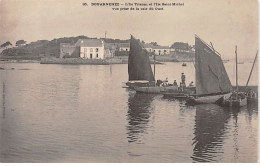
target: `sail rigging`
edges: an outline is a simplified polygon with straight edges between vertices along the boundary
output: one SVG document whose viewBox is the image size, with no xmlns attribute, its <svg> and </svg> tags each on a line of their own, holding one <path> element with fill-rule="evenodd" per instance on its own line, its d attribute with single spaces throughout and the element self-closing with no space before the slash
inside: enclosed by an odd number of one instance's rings
<svg viewBox="0 0 260 166">
<path fill-rule="evenodd" d="M 231 92 L 232 90 L 232 86 L 224 66 L 219 53 L 211 48 L 210 46 L 203 41 L 197 36 L 195 36 L 195 59 L 196 81 L 196 95 L 198 96 L 214 94 Z"/>
<path fill-rule="evenodd" d="M 130 44 L 130 49 L 128 61 L 128 69 L 129 81 L 138 80 L 146 80 L 150 82 L 155 81 L 155 79 L 152 70 L 149 58 L 149 54 L 142 46 L 140 42 L 131 35 Z"/>
</svg>

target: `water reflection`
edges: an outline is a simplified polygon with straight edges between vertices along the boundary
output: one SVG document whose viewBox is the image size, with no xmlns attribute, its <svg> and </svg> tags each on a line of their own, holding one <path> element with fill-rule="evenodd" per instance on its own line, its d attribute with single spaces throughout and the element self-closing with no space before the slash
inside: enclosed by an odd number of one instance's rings
<svg viewBox="0 0 260 166">
<path fill-rule="evenodd" d="M 148 127 L 149 120 L 151 115 L 151 111 L 152 109 L 151 104 L 152 100 L 153 102 L 154 96 L 145 94 L 133 93 L 129 92 L 128 105 L 128 111 L 127 116 L 128 124 L 127 129 L 128 133 L 128 142 L 134 142 L 141 143 L 140 137 L 146 132 L 146 128 Z"/>
<path fill-rule="evenodd" d="M 2 93 L 3 91 L 3 97 L 2 95 L 3 101 L 2 105 L 3 109 L 3 116 L 2 116 L 4 120 L 5 118 L 5 82 L 3 82 L 3 88 Z"/>
<path fill-rule="evenodd" d="M 226 127 L 226 123 L 227 123 L 230 116 L 229 112 L 220 107 L 216 105 L 210 104 L 206 105 L 200 105 L 196 106 L 195 124 L 194 129 L 194 133 L 195 137 L 192 139 L 194 140 L 193 144 L 194 146 L 192 158 L 194 162 L 205 162 L 214 161 L 214 153 L 221 153 L 221 148 L 223 144 L 223 137 Z"/>
<path fill-rule="evenodd" d="M 232 153 L 228 155 L 232 156 L 231 159 L 235 161 L 239 160 L 239 128 L 239 124 L 242 125 L 238 121 L 238 116 L 242 113 L 248 115 L 249 122 L 251 124 L 252 116 L 257 109 L 257 105 L 248 105 L 247 107 L 237 108 L 225 108 L 217 106 L 218 105 L 209 104 L 207 105 L 199 105 L 195 107 L 196 109 L 195 121 L 194 132 L 193 145 L 194 145 L 192 158 L 194 162 L 220 162 L 224 157 L 224 149 L 223 145 L 225 144 L 224 140 L 230 137 L 232 138 L 231 145 L 229 145 L 233 147 Z M 229 129 L 232 128 L 232 130 Z"/>
<path fill-rule="evenodd" d="M 248 119 L 251 124 L 253 114 L 258 111 L 258 107 L 257 103 L 253 104 L 249 104 L 247 105 Z"/>
</svg>

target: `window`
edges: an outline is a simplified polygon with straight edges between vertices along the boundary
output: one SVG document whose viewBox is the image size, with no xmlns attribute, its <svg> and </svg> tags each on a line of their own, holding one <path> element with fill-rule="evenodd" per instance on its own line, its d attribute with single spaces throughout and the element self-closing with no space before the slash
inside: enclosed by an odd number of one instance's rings
<svg viewBox="0 0 260 166">
<path fill-rule="evenodd" d="M 92 59 L 92 53 L 90 53 L 90 59 Z"/>
<path fill-rule="evenodd" d="M 84 52 L 86 53 L 87 52 L 87 48 L 84 48 Z"/>
<path fill-rule="evenodd" d="M 125 50 L 128 51 L 128 49 Z"/>
<path fill-rule="evenodd" d="M 96 48 L 96 52 L 100 51 L 98 50 L 100 49 Z"/>
<path fill-rule="evenodd" d="M 98 54 L 96 54 L 96 58 L 98 58 Z"/>
<path fill-rule="evenodd" d="M 166 53 L 166 50 L 164 50 L 164 53 Z"/>
<path fill-rule="evenodd" d="M 90 52 L 93 52 L 93 48 L 90 48 Z"/>
</svg>

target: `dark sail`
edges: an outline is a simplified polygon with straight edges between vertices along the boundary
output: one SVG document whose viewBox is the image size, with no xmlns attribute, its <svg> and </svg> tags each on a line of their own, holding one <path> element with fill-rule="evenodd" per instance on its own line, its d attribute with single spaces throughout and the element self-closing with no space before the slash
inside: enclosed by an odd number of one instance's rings
<svg viewBox="0 0 260 166">
<path fill-rule="evenodd" d="M 199 95 L 206 95 L 218 93 L 222 93 L 231 92 L 232 88 L 231 83 L 227 74 L 225 68 L 221 59 L 219 55 L 203 41 L 195 35 L 195 57 L 196 79 L 196 94 Z"/>
<path fill-rule="evenodd" d="M 155 79 L 152 70 L 149 58 L 149 54 L 142 46 L 140 42 L 131 35 L 130 45 L 130 49 L 128 61 L 128 69 L 129 81 L 136 80 L 146 80 L 152 82 L 150 81 L 155 81 Z"/>
</svg>

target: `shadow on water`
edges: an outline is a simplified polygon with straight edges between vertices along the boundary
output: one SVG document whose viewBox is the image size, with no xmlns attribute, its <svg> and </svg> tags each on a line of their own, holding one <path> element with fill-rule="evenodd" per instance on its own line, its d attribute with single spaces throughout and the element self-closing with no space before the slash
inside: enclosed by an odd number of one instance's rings
<svg viewBox="0 0 260 166">
<path fill-rule="evenodd" d="M 146 132 L 146 127 L 147 129 L 149 121 L 151 114 L 151 109 L 152 111 L 151 102 L 153 101 L 154 97 L 153 95 L 142 94 L 134 93 L 129 93 L 128 104 L 127 121 L 128 119 L 127 134 L 128 141 L 129 143 L 134 142 L 141 143 L 140 137 Z"/>
<path fill-rule="evenodd" d="M 219 158 L 218 160 L 217 157 L 222 152 L 224 156 L 223 146 L 223 142 L 225 138 L 225 133 L 228 132 L 228 124 L 230 120 L 234 120 L 234 129 L 232 132 L 234 152 L 233 157 L 237 160 L 239 152 L 238 143 L 238 114 L 245 111 L 248 114 L 249 122 L 252 117 L 253 112 L 257 110 L 257 106 L 251 105 L 246 106 L 241 108 L 224 108 L 217 105 L 211 104 L 204 104 L 195 106 L 196 111 L 195 120 L 194 132 L 193 145 L 194 146 L 193 150 L 193 154 L 191 157 L 193 160 L 193 162 L 219 162 Z"/>
</svg>

